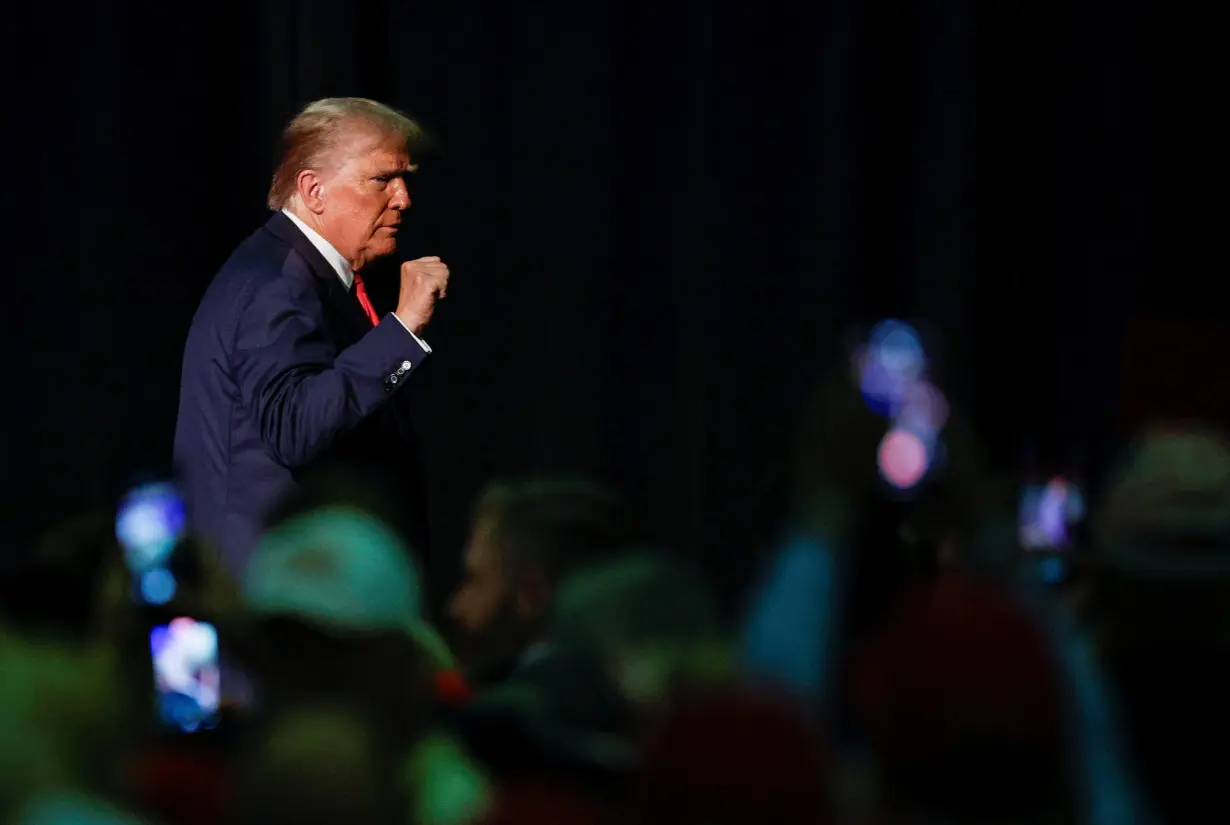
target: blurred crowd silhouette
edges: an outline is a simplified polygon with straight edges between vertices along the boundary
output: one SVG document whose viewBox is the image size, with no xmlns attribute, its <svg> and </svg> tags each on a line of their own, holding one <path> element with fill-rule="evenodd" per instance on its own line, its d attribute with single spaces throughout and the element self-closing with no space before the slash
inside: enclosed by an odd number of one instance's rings
<svg viewBox="0 0 1230 825">
<path fill-rule="evenodd" d="M 259 547 L 238 581 L 189 530 L 172 480 L 140 486 L 123 499 L 54 526 L 0 585 L 0 815 L 5 823 L 161 823 L 165 825 L 374 825 L 651 824 L 1124 825 L 1215 821 L 1221 808 L 1217 746 L 1226 741 L 1230 632 L 1230 442 L 1211 422 L 1156 421 L 1136 434 L 1096 489 L 1069 467 L 1023 479 L 991 470 L 971 422 L 938 385 L 922 336 L 909 324 L 888 321 L 869 330 L 801 410 L 791 465 L 771 490 L 753 576 L 741 584 L 735 616 L 706 574 L 645 534 L 624 495 L 596 479 L 553 477 L 494 480 L 475 503 L 460 585 L 451 595 L 434 592 L 416 548 L 396 526 L 398 505 L 368 486 L 361 467 L 339 467 L 299 490 L 271 515 Z"/>
</svg>

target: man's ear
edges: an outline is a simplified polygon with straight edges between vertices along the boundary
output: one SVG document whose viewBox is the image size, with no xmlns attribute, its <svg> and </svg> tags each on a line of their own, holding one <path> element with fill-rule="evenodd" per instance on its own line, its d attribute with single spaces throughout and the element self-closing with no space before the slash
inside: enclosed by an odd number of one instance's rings
<svg viewBox="0 0 1230 825">
<path fill-rule="evenodd" d="M 524 570 L 516 585 L 515 606 L 518 616 L 527 620 L 535 621 L 544 618 L 549 608 L 552 595 L 551 583 L 542 569 L 531 567 Z"/>
<path fill-rule="evenodd" d="M 310 169 L 304 169 L 299 172 L 296 181 L 296 192 L 304 206 L 310 211 L 317 214 L 323 211 L 324 199 L 323 182 L 319 173 Z"/>
</svg>

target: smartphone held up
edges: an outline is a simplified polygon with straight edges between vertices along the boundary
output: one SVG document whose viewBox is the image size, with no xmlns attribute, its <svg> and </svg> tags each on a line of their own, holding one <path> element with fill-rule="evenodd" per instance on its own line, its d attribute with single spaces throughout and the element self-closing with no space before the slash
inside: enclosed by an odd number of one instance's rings
<svg viewBox="0 0 1230 825">
<path fill-rule="evenodd" d="M 1073 557 L 1078 545 L 1078 530 L 1085 516 L 1085 498 L 1080 485 L 1068 476 L 1055 474 L 1043 482 L 1028 482 L 1022 486 L 1018 515 L 1018 539 L 1028 561 L 1035 566 L 1041 579 L 1048 584 L 1063 584 L 1070 579 L 1073 567 Z"/>
<path fill-rule="evenodd" d="M 153 626 L 149 636 L 154 675 L 158 716 L 163 723 L 186 733 L 213 727 L 217 724 L 221 708 L 221 671 L 217 628 L 210 623 L 187 617 L 176 617 L 167 623 Z"/>
<path fill-rule="evenodd" d="M 168 482 L 153 482 L 134 487 L 121 501 L 116 518 L 116 535 L 122 549 L 130 577 L 131 596 L 140 609 L 151 659 L 155 707 L 159 722 L 172 731 L 190 733 L 216 726 L 222 706 L 221 671 L 218 627 L 206 617 L 185 614 L 185 595 L 199 593 L 204 583 L 199 549 L 187 539 L 185 506 L 176 486 Z"/>
</svg>

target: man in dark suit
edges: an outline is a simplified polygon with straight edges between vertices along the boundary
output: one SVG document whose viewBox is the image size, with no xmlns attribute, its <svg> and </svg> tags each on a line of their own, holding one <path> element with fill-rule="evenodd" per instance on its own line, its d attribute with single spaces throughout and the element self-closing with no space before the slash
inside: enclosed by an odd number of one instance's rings
<svg viewBox="0 0 1230 825">
<path fill-rule="evenodd" d="M 346 465 L 380 481 L 407 508 L 405 523 L 420 554 L 426 539 L 426 489 L 407 404 L 406 387 L 432 350 L 420 337 L 448 284 L 448 269 L 437 257 L 423 258 L 401 264 L 398 308 L 381 319 L 372 307 L 361 274 L 366 265 L 395 251 L 399 224 L 411 203 L 405 177 L 414 171 L 410 155 L 421 135 L 417 126 L 403 115 L 375 101 L 344 97 L 313 102 L 291 121 L 283 135 L 283 156 L 269 193 L 270 220 L 240 245 L 210 284 L 192 323 L 185 349 L 174 455 L 192 529 L 216 545 L 231 572 L 240 573 L 273 506 L 322 468 Z"/>
</svg>

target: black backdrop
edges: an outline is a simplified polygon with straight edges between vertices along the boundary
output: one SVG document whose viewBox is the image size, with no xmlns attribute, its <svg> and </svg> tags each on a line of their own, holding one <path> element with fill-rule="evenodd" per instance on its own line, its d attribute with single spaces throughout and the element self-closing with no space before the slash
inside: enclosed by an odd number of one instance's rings
<svg viewBox="0 0 1230 825">
<path fill-rule="evenodd" d="M 946 336 L 952 394 L 968 403 L 1004 463 L 1026 437 L 1066 450 L 1099 440 L 1115 398 L 1121 329 L 1151 268 L 1152 5 L 1148 0 L 757 3 L 614 0 L 524 3 L 246 0 L 194 5 L 115 2 L 12 4 L 5 27 L 23 48 L 7 51 L 6 142 L 14 142 L 13 186 L 3 205 L 8 273 L 3 332 L 9 364 L 5 466 L 10 514 L 27 527 L 46 520 L 76 497 L 111 493 L 135 471 L 165 467 L 175 413 L 180 347 L 199 294 L 234 245 L 260 222 L 278 128 L 305 101 L 331 95 L 371 95 L 406 109 L 435 133 L 439 150 L 425 159 L 405 255 L 441 254 L 452 264 L 455 286 L 427 336 L 437 352 L 416 385 L 433 483 L 438 550 L 452 556 L 470 497 L 489 475 L 575 469 L 612 477 L 633 493 L 655 532 L 683 549 L 721 559 L 747 541 L 749 492 L 784 448 L 796 401 L 831 363 L 848 322 L 890 314 L 930 316 Z"/>
</svg>

